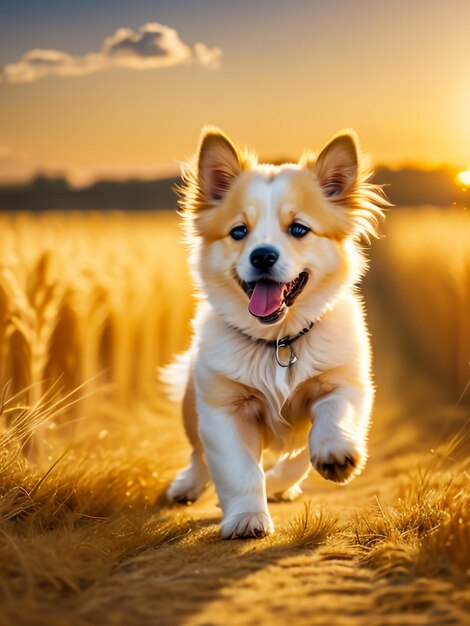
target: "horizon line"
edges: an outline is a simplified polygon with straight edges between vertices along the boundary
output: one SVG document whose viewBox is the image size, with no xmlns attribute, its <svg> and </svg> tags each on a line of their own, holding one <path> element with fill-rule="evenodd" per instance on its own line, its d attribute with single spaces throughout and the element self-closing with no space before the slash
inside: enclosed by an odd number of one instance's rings
<svg viewBox="0 0 470 626">
<path fill-rule="evenodd" d="M 181 172 L 181 167 L 176 163 L 170 164 L 166 163 L 153 166 L 144 165 L 140 166 L 119 166 L 88 168 L 69 168 L 38 166 L 26 174 L 0 176 L 0 186 L 29 186 L 37 179 L 64 180 L 71 188 L 78 189 L 90 187 L 100 182 L 149 182 L 177 178 Z M 423 172 L 447 171 L 449 175 L 454 176 L 468 168 L 447 162 L 436 163 L 430 163 L 408 160 L 400 163 L 393 163 L 379 162 L 371 168 L 375 171 L 382 169 L 396 172 L 404 170 L 413 170 Z M 294 163 L 292 159 L 260 159 L 260 163 Z"/>
</svg>

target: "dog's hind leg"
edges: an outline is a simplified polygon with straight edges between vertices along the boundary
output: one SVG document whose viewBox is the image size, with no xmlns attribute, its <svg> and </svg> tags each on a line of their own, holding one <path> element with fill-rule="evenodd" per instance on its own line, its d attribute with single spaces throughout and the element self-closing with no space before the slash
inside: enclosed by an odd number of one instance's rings
<svg viewBox="0 0 470 626">
<path fill-rule="evenodd" d="M 186 503 L 196 501 L 208 486 L 209 480 L 209 474 L 206 460 L 203 445 L 198 432 L 198 421 L 195 403 L 193 378 L 191 374 L 187 385 L 183 400 L 183 420 L 186 434 L 193 448 L 188 466 L 179 472 L 168 488 L 166 493 L 167 497 L 170 502 Z"/>
<path fill-rule="evenodd" d="M 276 501 L 281 500 L 293 500 L 302 493 L 300 484 L 307 476 L 311 467 L 308 448 L 304 448 L 296 454 L 292 454 L 282 457 L 266 474 L 266 490 L 268 499 Z"/>
</svg>

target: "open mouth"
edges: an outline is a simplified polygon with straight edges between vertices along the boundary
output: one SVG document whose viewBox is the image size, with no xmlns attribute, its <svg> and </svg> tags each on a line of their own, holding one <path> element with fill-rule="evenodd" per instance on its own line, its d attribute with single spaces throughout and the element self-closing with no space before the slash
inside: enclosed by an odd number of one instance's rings
<svg viewBox="0 0 470 626">
<path fill-rule="evenodd" d="M 277 321 L 286 308 L 291 306 L 304 288 L 308 280 L 308 273 L 304 271 L 299 274 L 299 276 L 292 281 L 287 283 L 282 283 L 271 280 L 267 278 L 262 278 L 257 281 L 249 282 L 239 281 L 244 291 L 249 297 L 249 312 L 254 316 L 262 323 L 267 324 L 271 324 Z"/>
</svg>

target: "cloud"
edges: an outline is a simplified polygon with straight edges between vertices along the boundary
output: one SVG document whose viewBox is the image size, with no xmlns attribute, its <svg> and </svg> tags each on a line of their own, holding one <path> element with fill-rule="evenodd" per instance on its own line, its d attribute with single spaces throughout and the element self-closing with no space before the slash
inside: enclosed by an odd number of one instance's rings
<svg viewBox="0 0 470 626">
<path fill-rule="evenodd" d="M 209 48 L 206 44 L 199 42 L 192 47 L 184 43 L 175 29 L 156 23 L 149 23 L 142 26 L 136 32 L 129 28 L 120 28 L 111 36 L 105 39 L 99 51 L 86 54 L 82 56 L 74 56 L 62 51 L 47 49 L 33 49 L 24 54 L 18 62 L 5 65 L 0 72 L 0 81 L 11 83 L 25 83 L 32 82 L 51 75 L 66 77 L 81 76 L 114 68 L 126 68 L 136 70 L 156 69 L 183 64 L 197 64 L 214 71 L 220 67 L 222 52 L 221 48 Z"/>
</svg>

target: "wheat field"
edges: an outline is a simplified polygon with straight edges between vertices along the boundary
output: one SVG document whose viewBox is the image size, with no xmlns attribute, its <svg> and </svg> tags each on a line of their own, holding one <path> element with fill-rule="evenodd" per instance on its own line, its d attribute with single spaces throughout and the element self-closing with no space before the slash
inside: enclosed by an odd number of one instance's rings
<svg viewBox="0 0 470 626">
<path fill-rule="evenodd" d="M 375 358 L 377 397 L 367 470 L 345 488 L 311 475 L 298 502 L 271 504 L 277 534 L 259 541 L 221 542 L 217 528 L 220 513 L 212 490 L 193 507 L 167 507 L 163 490 L 188 453 L 177 406 L 166 398 L 155 371 L 188 345 L 193 298 L 179 226 L 173 212 L 153 214 L 89 213 L 4 214 L 0 218 L 0 387 L 2 394 L 0 453 L 0 625 L 57 626 L 64 624 L 162 625 L 255 624 L 427 625 L 468 624 L 470 617 L 470 553 L 468 433 L 470 361 L 470 234 L 468 214 L 432 209 L 392 211 L 384 239 L 373 244 L 372 268 L 364 287 Z"/>
<path fill-rule="evenodd" d="M 388 243 L 382 251 L 389 257 L 387 265 L 390 269 L 390 285 L 400 301 L 403 314 L 407 316 L 410 334 L 415 348 L 428 363 L 430 371 L 435 374 L 454 392 L 464 394 L 470 375 L 470 213 L 460 210 L 446 210 L 443 216 L 442 208 L 424 207 L 413 211 L 412 221 L 406 211 L 396 212 L 388 226 Z"/>
</svg>

